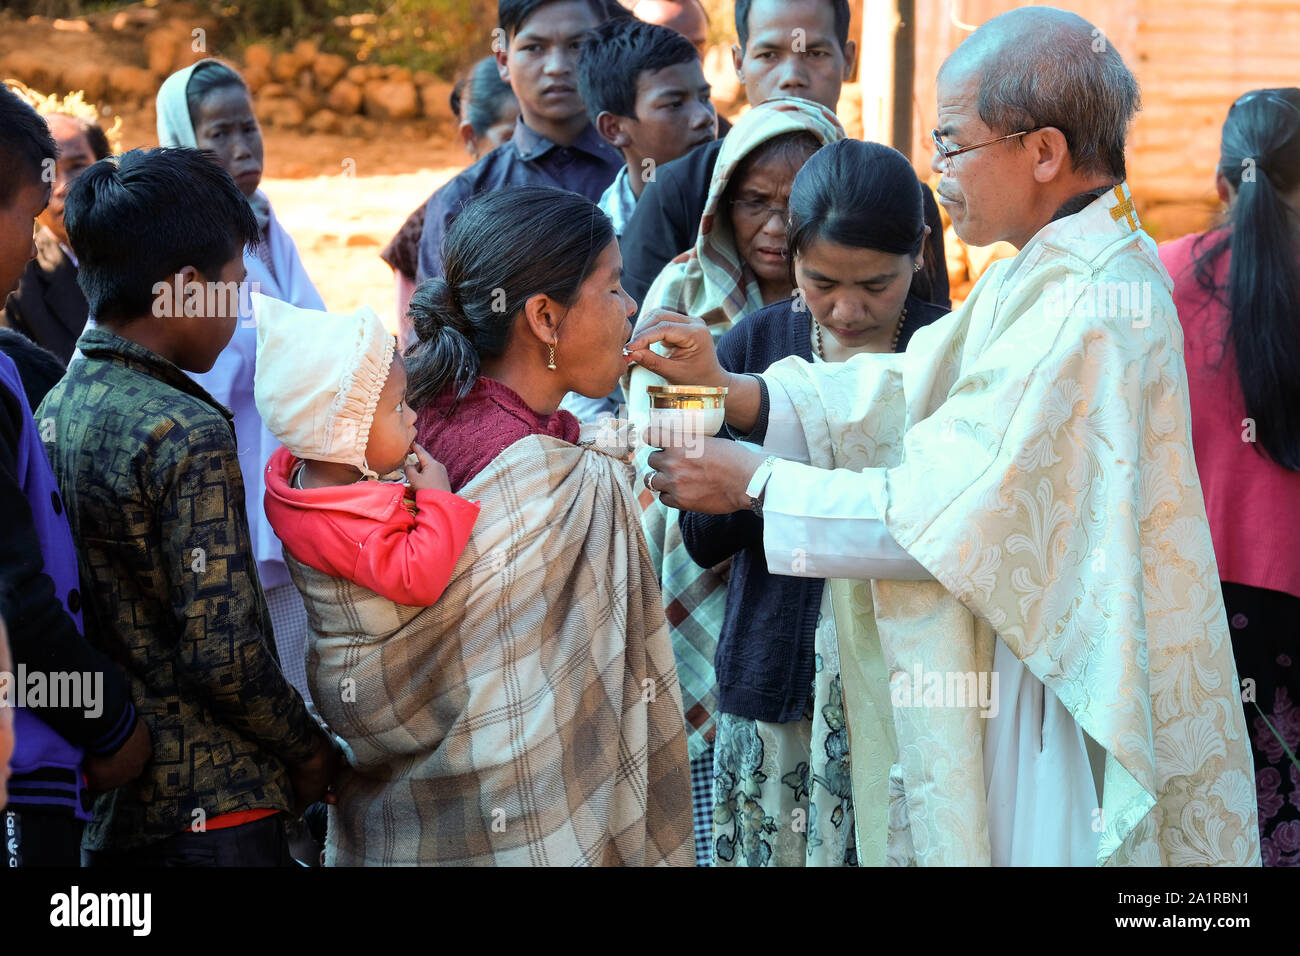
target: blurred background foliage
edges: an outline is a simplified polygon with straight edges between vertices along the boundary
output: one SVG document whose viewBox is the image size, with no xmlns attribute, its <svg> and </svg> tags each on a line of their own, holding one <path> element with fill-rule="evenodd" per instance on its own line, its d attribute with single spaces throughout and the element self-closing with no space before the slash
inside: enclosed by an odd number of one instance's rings
<svg viewBox="0 0 1300 956">
<path fill-rule="evenodd" d="M 255 42 L 266 43 L 275 50 L 290 49 L 297 40 L 312 40 L 323 51 L 340 53 L 359 62 L 399 65 L 450 78 L 490 51 L 490 33 L 496 22 L 496 0 L 312 0 L 192 0 L 188 6 L 218 18 L 227 39 L 241 47 Z M 131 8 L 170 7 L 178 5 L 161 0 L 128 3 L 109 0 L 6 0 L 0 6 L 13 15 L 68 19 Z M 716 43 L 733 43 L 732 0 L 702 0 L 711 15 L 711 39 Z"/>
<path fill-rule="evenodd" d="M 368 0 L 199 0 L 188 5 L 217 18 L 228 39 L 241 47 L 258 41 L 278 50 L 290 48 L 299 40 L 313 40 L 322 51 L 338 52 L 359 62 L 397 65 L 450 77 L 490 51 L 491 31 L 496 21 L 496 0 L 393 0 L 384 4 Z M 131 3 L 96 0 L 11 0 L 2 4 L 11 15 L 69 19 L 137 7 L 177 7 L 159 0 Z"/>
</svg>

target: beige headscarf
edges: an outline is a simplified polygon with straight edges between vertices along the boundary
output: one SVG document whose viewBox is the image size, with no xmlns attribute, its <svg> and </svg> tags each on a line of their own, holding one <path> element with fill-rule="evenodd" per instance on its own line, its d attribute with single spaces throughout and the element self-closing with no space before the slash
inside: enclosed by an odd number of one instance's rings
<svg viewBox="0 0 1300 956">
<path fill-rule="evenodd" d="M 712 326 L 716 338 L 738 320 L 764 306 L 757 280 L 736 249 L 729 215 L 719 205 L 733 175 L 744 158 L 766 141 L 788 133 L 804 131 L 814 134 L 825 146 L 846 136 L 833 111 L 818 103 L 794 97 L 766 100 L 741 117 L 727 136 L 718 155 L 695 246 L 686 261 L 667 265 L 652 285 L 641 308 L 642 316 L 654 308 L 663 308 L 703 318 Z"/>
</svg>

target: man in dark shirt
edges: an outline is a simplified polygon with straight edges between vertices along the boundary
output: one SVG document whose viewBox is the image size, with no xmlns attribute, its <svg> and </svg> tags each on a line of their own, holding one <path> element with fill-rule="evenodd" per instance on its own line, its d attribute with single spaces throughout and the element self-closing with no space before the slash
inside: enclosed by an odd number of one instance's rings
<svg viewBox="0 0 1300 956">
<path fill-rule="evenodd" d="M 623 157 L 603 140 L 591 124 L 578 91 L 576 66 L 583 36 L 602 22 L 605 13 L 595 0 L 499 0 L 498 30 L 494 32 L 494 48 L 503 79 L 509 82 L 519 102 L 521 114 L 511 141 L 492 151 L 437 190 L 428 202 L 418 259 L 418 281 L 442 274 L 440 244 L 447 228 L 465 202 L 478 193 L 509 185 L 536 184 L 553 186 L 577 192 L 597 203 L 624 163 Z"/>
<path fill-rule="evenodd" d="M 797 96 L 836 109 L 843 83 L 852 73 L 858 49 L 848 36 L 850 14 L 847 0 L 736 0 L 735 13 L 739 44 L 733 47 L 733 62 L 751 106 L 778 96 Z M 619 241 L 624 263 L 623 287 L 639 304 L 664 266 L 694 243 L 722 139 L 721 131 L 717 141 L 698 147 L 676 161 L 658 167 L 655 180 L 647 184 Z M 931 301 L 946 308 L 950 305 L 942 226 L 933 196 L 928 187 L 924 192 L 926 222 L 932 230 L 925 249 L 925 271 L 931 282 Z"/>
</svg>

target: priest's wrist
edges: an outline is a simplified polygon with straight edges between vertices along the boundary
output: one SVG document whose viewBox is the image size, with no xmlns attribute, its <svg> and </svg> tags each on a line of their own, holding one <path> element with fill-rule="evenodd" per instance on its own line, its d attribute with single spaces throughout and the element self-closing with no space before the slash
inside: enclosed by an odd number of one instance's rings
<svg viewBox="0 0 1300 956">
<path fill-rule="evenodd" d="M 749 510 L 761 515 L 761 509 L 755 505 L 755 501 L 750 492 L 756 473 L 768 463 L 770 457 L 759 451 L 755 451 L 738 446 L 745 451 L 745 458 L 737 471 L 737 481 L 730 484 L 729 491 L 729 498 L 735 512 Z M 764 470 L 770 472 L 770 466 Z M 761 491 L 766 489 L 759 489 L 761 498 Z"/>
</svg>

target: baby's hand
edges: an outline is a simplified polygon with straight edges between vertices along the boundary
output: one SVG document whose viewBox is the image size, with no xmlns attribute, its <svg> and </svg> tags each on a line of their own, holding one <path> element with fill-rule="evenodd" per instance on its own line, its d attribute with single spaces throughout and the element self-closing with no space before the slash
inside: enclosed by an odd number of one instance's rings
<svg viewBox="0 0 1300 956">
<path fill-rule="evenodd" d="M 418 465 L 405 465 L 404 472 L 412 488 L 418 490 L 434 489 L 450 492 L 449 480 L 445 467 L 439 462 L 432 458 L 424 448 L 417 443 L 412 443 L 412 449 L 418 460 Z"/>
</svg>

